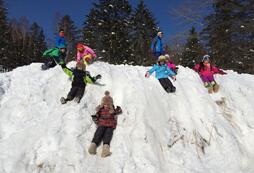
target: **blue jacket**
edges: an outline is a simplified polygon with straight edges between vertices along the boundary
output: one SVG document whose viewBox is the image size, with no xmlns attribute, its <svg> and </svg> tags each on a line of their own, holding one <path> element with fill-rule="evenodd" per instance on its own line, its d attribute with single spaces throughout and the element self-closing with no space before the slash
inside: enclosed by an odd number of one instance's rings
<svg viewBox="0 0 254 173">
<path fill-rule="evenodd" d="M 161 65 L 156 64 L 148 71 L 150 75 L 154 72 L 156 73 L 155 75 L 157 79 L 166 78 L 168 78 L 168 76 L 174 76 L 175 74 L 166 64 L 159 66 Z"/>
<path fill-rule="evenodd" d="M 151 48 L 153 52 L 154 53 L 158 52 L 162 53 L 164 51 L 163 46 L 163 44 L 161 39 L 158 35 L 153 42 L 151 46 Z"/>
<path fill-rule="evenodd" d="M 63 46 L 65 47 L 66 45 L 65 38 L 63 37 L 57 36 L 56 39 L 56 47 L 59 48 Z"/>
</svg>

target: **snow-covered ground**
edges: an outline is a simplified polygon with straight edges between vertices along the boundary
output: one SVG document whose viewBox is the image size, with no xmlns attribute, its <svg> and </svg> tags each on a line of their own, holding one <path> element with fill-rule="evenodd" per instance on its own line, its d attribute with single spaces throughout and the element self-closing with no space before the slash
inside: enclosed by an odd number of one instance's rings
<svg viewBox="0 0 254 173">
<path fill-rule="evenodd" d="M 215 76 L 222 89 L 216 94 L 209 95 L 204 87 L 198 75 L 190 69 L 181 67 L 177 76 L 177 80 L 174 84 L 178 91 L 174 94 L 169 94 L 164 91 L 157 80 L 152 76 L 148 79 L 143 76 L 148 68 L 143 67 L 122 65 L 116 66 L 103 63 L 95 63 L 87 68 L 93 76 L 99 73 L 104 77 L 99 82 L 105 86 L 93 85 L 87 86 L 85 95 L 80 104 L 71 101 L 65 105 L 61 105 L 59 99 L 67 94 L 71 86 L 71 82 L 59 66 L 47 71 L 40 71 L 40 64 L 33 64 L 15 69 L 11 72 L 0 75 L 0 173 L 122 173 L 166 173 L 170 172 L 177 173 L 254 173 L 254 168 L 254 76 L 245 74 L 240 75 L 229 70 L 227 75 Z M 96 156 L 89 155 L 87 150 L 96 128 L 90 116 L 94 112 L 94 108 L 99 104 L 105 90 L 109 90 L 114 99 L 115 105 L 122 106 L 123 112 L 118 118 L 118 125 L 114 133 L 111 145 L 112 156 L 104 159 L 100 157 L 101 151 L 100 146 Z M 74 62 L 68 65 L 73 66 Z"/>
</svg>

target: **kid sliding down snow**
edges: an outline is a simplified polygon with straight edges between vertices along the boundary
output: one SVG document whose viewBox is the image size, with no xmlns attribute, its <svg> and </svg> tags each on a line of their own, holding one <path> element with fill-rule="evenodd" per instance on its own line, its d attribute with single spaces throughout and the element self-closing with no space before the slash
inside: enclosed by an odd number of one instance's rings
<svg viewBox="0 0 254 173">
<path fill-rule="evenodd" d="M 96 109 L 96 115 L 92 115 L 93 120 L 97 126 L 97 128 L 88 151 L 91 154 L 96 154 L 96 150 L 102 140 L 103 142 L 103 146 L 102 150 L 101 157 L 106 157 L 110 155 L 111 154 L 110 149 L 110 144 L 113 134 L 114 129 L 116 128 L 117 122 L 117 115 L 122 113 L 121 107 L 118 106 L 114 109 L 113 100 L 108 91 L 107 92 L 106 90 L 105 95 L 102 99 L 101 103 Z"/>
<path fill-rule="evenodd" d="M 175 92 L 176 88 L 173 86 L 171 82 L 168 78 L 170 76 L 174 81 L 176 80 L 175 73 L 170 69 L 168 67 L 166 63 L 166 59 L 165 56 L 161 55 L 158 59 L 158 64 L 156 64 L 148 71 L 147 72 L 145 76 L 147 78 L 154 72 L 156 73 L 156 77 L 159 81 L 162 86 L 165 90 L 166 92 L 171 93 Z"/>
<path fill-rule="evenodd" d="M 64 65 L 65 65 L 65 61 L 64 60 L 66 56 L 66 49 L 64 45 L 60 45 L 59 48 L 54 48 L 46 50 L 43 54 L 43 58 L 44 57 L 50 58 L 50 61 L 46 62 L 41 66 L 42 70 L 46 70 L 55 66 L 57 65 L 55 64 Z"/>
<path fill-rule="evenodd" d="M 76 102 L 79 103 L 82 98 L 84 94 L 85 88 L 87 83 L 95 83 L 97 79 L 101 79 L 101 75 L 97 75 L 96 77 L 91 77 L 88 71 L 85 71 L 86 66 L 83 63 L 79 62 L 76 65 L 76 69 L 72 70 L 68 68 L 64 65 L 62 66 L 63 70 L 68 76 L 72 77 L 72 86 L 70 91 L 67 96 L 67 98 L 62 97 L 60 100 L 62 104 L 64 104 L 68 101 L 70 101 L 74 99 L 75 97 Z"/>
<path fill-rule="evenodd" d="M 204 55 L 202 59 L 202 63 L 201 61 L 200 63 L 195 65 L 194 70 L 199 73 L 199 74 L 201 78 L 204 83 L 204 85 L 208 90 L 209 93 L 216 92 L 218 92 L 219 88 L 219 86 L 214 79 L 214 77 L 213 75 L 217 73 L 220 74 L 227 74 L 221 70 L 210 64 L 210 56 L 208 55 Z"/>
</svg>

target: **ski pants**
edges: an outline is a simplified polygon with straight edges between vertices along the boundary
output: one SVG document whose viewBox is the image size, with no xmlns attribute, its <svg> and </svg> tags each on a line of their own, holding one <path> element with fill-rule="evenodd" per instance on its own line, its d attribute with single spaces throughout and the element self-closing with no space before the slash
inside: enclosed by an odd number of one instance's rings
<svg viewBox="0 0 254 173">
<path fill-rule="evenodd" d="M 113 136 L 113 134 L 114 128 L 103 126 L 99 126 L 96 131 L 93 138 L 92 142 L 93 142 L 98 146 L 101 142 L 102 140 L 103 142 L 103 144 L 107 144 L 110 145 L 111 140 Z"/>
<path fill-rule="evenodd" d="M 175 92 L 176 89 L 168 78 L 162 78 L 160 79 L 159 80 L 159 81 L 162 86 L 166 92 L 171 93 Z"/>
<path fill-rule="evenodd" d="M 72 86 L 72 87 L 67 96 L 67 99 L 65 100 L 69 101 L 74 99 L 75 98 L 76 98 L 80 101 L 82 98 L 84 94 L 85 90 L 85 88 L 83 87 Z"/>
<path fill-rule="evenodd" d="M 210 82 L 214 81 L 214 79 L 213 75 L 207 76 L 201 76 L 203 75 L 200 76 L 203 82 Z"/>
</svg>

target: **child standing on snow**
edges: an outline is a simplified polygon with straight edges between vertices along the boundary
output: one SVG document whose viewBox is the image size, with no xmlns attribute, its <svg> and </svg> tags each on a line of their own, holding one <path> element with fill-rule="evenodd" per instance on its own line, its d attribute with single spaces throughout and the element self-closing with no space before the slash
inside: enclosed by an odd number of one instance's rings
<svg viewBox="0 0 254 173">
<path fill-rule="evenodd" d="M 42 66 L 42 70 L 45 70 L 53 67 L 57 65 L 55 64 L 58 64 L 62 66 L 63 65 L 65 65 L 65 61 L 64 60 L 66 56 L 66 50 L 65 46 L 61 45 L 63 46 L 59 46 L 59 48 L 54 48 L 46 50 L 43 54 L 43 58 L 44 57 L 50 58 L 50 61 L 45 62 Z"/>
<path fill-rule="evenodd" d="M 95 83 L 97 79 L 101 79 L 101 75 L 97 75 L 96 77 L 91 77 L 88 71 L 85 71 L 86 67 L 83 63 L 79 62 L 76 65 L 76 69 L 72 70 L 68 68 L 64 65 L 62 67 L 64 72 L 70 77 L 72 77 L 72 86 L 67 96 L 67 98 L 62 97 L 60 100 L 62 104 L 64 104 L 68 101 L 70 101 L 74 99 L 75 97 L 76 102 L 79 103 L 83 96 L 85 91 L 86 84 L 89 83 Z"/>
<path fill-rule="evenodd" d="M 158 59 L 158 64 L 156 64 L 148 71 L 147 72 L 145 76 L 148 78 L 154 71 L 156 73 L 156 77 L 159 81 L 162 86 L 165 90 L 166 92 L 171 93 L 175 92 L 176 89 L 168 78 L 170 76 L 174 81 L 176 80 L 175 73 L 170 69 L 168 67 L 166 63 L 166 59 L 165 56 L 161 55 Z"/>
<path fill-rule="evenodd" d="M 59 34 L 56 38 L 56 48 L 59 48 L 64 46 L 65 48 L 66 46 L 66 44 L 64 36 L 64 31 L 65 30 L 61 29 L 59 30 Z"/>
<path fill-rule="evenodd" d="M 113 136 L 113 132 L 116 127 L 117 123 L 117 119 L 116 115 L 123 113 L 121 109 L 118 105 L 115 110 L 113 103 L 113 100 L 108 91 L 106 91 L 101 103 L 96 109 L 96 115 L 92 115 L 93 121 L 96 123 L 97 127 L 96 131 L 92 140 L 92 142 L 88 150 L 89 154 L 96 154 L 96 150 L 102 140 L 103 142 L 103 146 L 102 150 L 101 157 L 106 157 L 110 155 L 111 154 L 110 149 L 110 143 Z"/>
<path fill-rule="evenodd" d="M 96 54 L 94 51 L 95 50 L 93 50 L 87 46 L 80 43 L 78 43 L 76 47 L 77 49 L 77 62 L 81 62 L 80 61 L 84 63 L 85 65 L 89 65 L 87 64 L 91 63 L 91 62 L 94 57 L 95 59 L 97 55 Z"/>
<path fill-rule="evenodd" d="M 156 37 L 153 42 L 151 46 L 151 49 L 155 57 L 157 58 L 161 55 L 162 55 L 164 51 L 163 44 L 162 40 L 163 34 L 162 32 L 158 32 Z"/>
<path fill-rule="evenodd" d="M 217 73 L 220 74 L 226 74 L 226 73 L 214 66 L 210 64 L 210 57 L 209 55 L 205 55 L 204 57 L 203 55 L 202 61 L 198 64 L 195 65 L 194 70 L 199 73 L 199 74 L 201 78 L 204 83 L 204 85 L 208 90 L 209 93 L 216 92 L 218 92 L 219 88 L 219 86 L 214 79 L 214 77 L 213 75 Z"/>
</svg>

